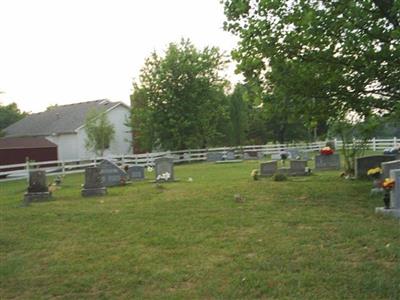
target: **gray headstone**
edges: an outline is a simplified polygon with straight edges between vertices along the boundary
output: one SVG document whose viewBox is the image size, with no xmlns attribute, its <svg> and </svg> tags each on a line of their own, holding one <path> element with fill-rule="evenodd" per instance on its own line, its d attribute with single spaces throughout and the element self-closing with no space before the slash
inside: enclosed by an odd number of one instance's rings
<svg viewBox="0 0 400 300">
<path fill-rule="evenodd" d="M 277 171 L 277 161 L 269 161 L 260 164 L 260 175 L 263 176 L 270 176 L 274 175 Z"/>
<path fill-rule="evenodd" d="M 271 154 L 271 159 L 274 160 L 281 160 L 281 156 L 278 152 L 278 154 L 274 153 L 276 154 Z"/>
<path fill-rule="evenodd" d="M 244 152 L 243 158 L 246 160 L 258 160 L 259 158 L 259 152 L 255 151 L 248 151 Z"/>
<path fill-rule="evenodd" d="M 400 160 L 394 160 L 396 161 L 385 162 L 381 164 L 382 170 L 382 177 L 383 179 L 391 177 L 390 176 L 390 172 L 391 170 L 400 169 Z"/>
<path fill-rule="evenodd" d="M 211 162 L 215 162 L 218 161 L 223 160 L 223 158 L 224 154 L 221 152 L 208 152 L 207 155 L 207 161 Z"/>
<path fill-rule="evenodd" d="M 27 191 L 24 195 L 24 202 L 26 205 L 34 201 L 43 201 L 48 200 L 51 198 L 51 194 L 48 189 L 46 176 L 46 172 L 41 170 L 34 170 L 36 171 L 31 171 L 29 174 L 29 185 L 27 189 Z"/>
<path fill-rule="evenodd" d="M 128 179 L 128 176 L 126 172 L 120 168 L 116 164 L 111 161 L 107 160 L 103 160 L 99 165 L 104 186 L 108 187 L 113 186 L 123 185 Z"/>
<path fill-rule="evenodd" d="M 89 167 L 85 169 L 85 182 L 82 190 L 81 191 L 81 195 L 84 197 L 97 196 L 101 196 L 106 194 L 106 189 L 104 185 L 101 173 L 101 168 L 96 166 L 94 167 Z"/>
<path fill-rule="evenodd" d="M 161 176 L 166 173 L 169 173 L 170 177 L 169 177 L 168 181 L 174 181 L 174 168 L 173 159 L 171 158 L 163 157 L 155 160 L 155 173 L 156 181 L 160 181 L 156 178 L 160 178 L 158 177 Z"/>
<path fill-rule="evenodd" d="M 227 151 L 225 155 L 225 160 L 235 160 L 235 153 L 232 151 Z"/>
<path fill-rule="evenodd" d="M 46 176 L 46 172 L 42 170 L 34 170 L 36 171 L 31 171 L 29 174 L 29 183 L 28 190 L 27 188 L 28 193 L 35 193 L 48 192 L 47 180 Z"/>
<path fill-rule="evenodd" d="M 316 155 L 315 158 L 315 166 L 316 170 L 339 170 L 340 168 L 340 155 L 338 154 L 332 154 L 330 155 Z"/>
<path fill-rule="evenodd" d="M 143 166 L 134 165 L 130 167 L 129 167 L 127 172 L 131 180 L 141 180 L 145 179 L 145 171 Z"/>
<path fill-rule="evenodd" d="M 356 160 L 355 169 L 355 174 L 356 178 L 366 178 L 368 170 L 372 168 L 381 167 L 382 163 L 395 160 L 395 156 L 393 155 L 376 155 L 374 156 L 370 156 L 359 158 Z"/>
<path fill-rule="evenodd" d="M 400 169 L 390 170 L 390 178 L 393 178 L 395 181 L 395 185 L 391 192 L 391 208 L 400 210 Z"/>
<path fill-rule="evenodd" d="M 297 149 L 288 149 L 287 152 L 289 153 L 289 157 L 288 158 L 292 160 L 296 160 L 301 158 L 300 155 L 300 151 Z"/>
<path fill-rule="evenodd" d="M 290 163 L 290 173 L 292 173 L 295 175 L 301 175 L 306 173 L 305 170 L 307 166 L 307 161 L 301 160 L 291 160 Z"/>
</svg>

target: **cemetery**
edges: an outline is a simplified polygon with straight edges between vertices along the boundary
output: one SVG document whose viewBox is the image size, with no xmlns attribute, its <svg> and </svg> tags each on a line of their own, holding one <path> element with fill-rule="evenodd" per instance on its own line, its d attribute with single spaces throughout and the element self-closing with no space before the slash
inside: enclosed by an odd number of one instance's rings
<svg viewBox="0 0 400 300">
<path fill-rule="evenodd" d="M 3 258 L 2 293 L 5 297 L 22 296 L 29 292 L 32 297 L 42 295 L 55 296 L 70 289 L 89 295 L 94 287 L 105 297 L 112 299 L 124 291 L 128 297 L 139 294 L 126 290 L 126 285 L 135 286 L 141 280 L 139 296 L 152 298 L 163 297 L 172 285 L 184 298 L 238 295 L 257 299 L 257 293 L 252 287 L 262 278 L 276 297 L 292 297 L 298 287 L 297 282 L 310 286 L 321 298 L 353 298 L 374 295 L 378 298 L 385 298 L 398 293 L 400 239 L 399 220 L 400 202 L 399 185 L 388 192 L 390 203 L 388 208 L 383 207 L 382 196 L 370 197 L 371 180 L 346 180 L 340 177 L 336 157 L 331 161 L 321 163 L 320 153 L 309 152 L 310 160 L 293 159 L 281 160 L 255 159 L 256 154 L 240 163 L 230 164 L 217 164 L 207 156 L 205 163 L 175 165 L 173 159 L 166 157 L 155 159 L 153 169 L 135 165 L 125 167 L 106 160 L 94 167 L 87 167 L 84 173 L 66 175 L 51 195 L 51 201 L 31 201 L 27 207 L 20 201 L 32 192 L 40 191 L 48 195 L 47 185 L 54 181 L 55 177 L 39 171 L 32 172 L 31 180 L 1 183 L 0 203 L 2 212 L 1 233 Z M 398 161 L 382 162 L 382 172 L 399 182 Z M 289 179 L 284 182 L 277 182 L 271 177 L 275 174 L 285 174 Z M 262 179 L 257 181 L 249 176 L 253 169 L 259 170 Z M 48 265 L 46 276 L 40 276 L 41 270 L 35 262 Z M 382 160 L 380 156 L 371 154 L 368 166 Z M 112 280 L 117 270 L 126 280 Z M 330 281 L 322 283 L 319 278 L 329 277 Z M 312 170 L 311 174 L 305 174 L 305 168 Z M 360 159 L 359 165 L 365 164 L 365 159 Z M 307 269 L 307 276 L 303 275 L 302 269 Z"/>
</svg>

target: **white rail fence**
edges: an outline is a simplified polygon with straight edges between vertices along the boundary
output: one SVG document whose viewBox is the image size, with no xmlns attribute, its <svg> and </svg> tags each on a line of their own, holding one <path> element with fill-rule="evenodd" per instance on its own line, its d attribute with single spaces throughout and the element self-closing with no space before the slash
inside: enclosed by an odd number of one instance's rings
<svg viewBox="0 0 400 300">
<path fill-rule="evenodd" d="M 252 151 L 261 152 L 265 155 L 276 154 L 282 151 L 295 148 L 301 151 L 310 152 L 317 151 L 327 144 L 325 141 L 311 143 L 283 144 L 256 145 L 233 147 L 226 147 L 202 149 L 191 149 L 179 151 L 171 151 L 159 152 L 131 155 L 125 155 L 106 157 L 98 157 L 91 159 L 57 161 L 35 162 L 28 162 L 19 164 L 7 165 L 0 165 L 0 182 L 19 180 L 28 177 L 30 170 L 39 168 L 46 171 L 47 175 L 63 175 L 84 172 L 85 167 L 93 166 L 105 159 L 111 159 L 115 161 L 120 165 L 130 165 L 153 166 L 156 158 L 168 156 L 173 158 L 175 163 L 206 161 L 208 152 L 219 152 L 234 151 L 235 155 L 239 157 L 244 153 Z M 396 146 L 400 139 L 395 137 L 392 139 L 373 139 L 368 142 L 368 148 L 374 151 L 379 151 L 387 148 Z M 342 141 L 335 140 L 336 147 L 341 147 Z"/>
</svg>

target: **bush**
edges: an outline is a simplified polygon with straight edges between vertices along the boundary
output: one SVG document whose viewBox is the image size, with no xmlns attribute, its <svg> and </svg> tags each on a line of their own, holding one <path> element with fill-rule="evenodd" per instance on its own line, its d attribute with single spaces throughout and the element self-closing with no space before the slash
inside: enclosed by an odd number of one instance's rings
<svg viewBox="0 0 400 300">
<path fill-rule="evenodd" d="M 335 142 L 333 141 L 327 141 L 325 146 L 328 147 L 329 147 L 333 150 L 335 150 Z"/>
<path fill-rule="evenodd" d="M 285 181 L 287 180 L 287 176 L 284 174 L 282 174 L 278 173 L 274 175 L 273 178 L 274 181 Z"/>
</svg>

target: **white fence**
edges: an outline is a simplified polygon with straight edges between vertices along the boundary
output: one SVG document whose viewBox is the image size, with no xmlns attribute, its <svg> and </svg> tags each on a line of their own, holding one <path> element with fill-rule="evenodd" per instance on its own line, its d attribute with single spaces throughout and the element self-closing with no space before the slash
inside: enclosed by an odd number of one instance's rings
<svg viewBox="0 0 400 300">
<path fill-rule="evenodd" d="M 61 175 L 83 172 L 86 167 L 93 166 L 105 159 L 111 159 L 115 161 L 120 165 L 130 165 L 153 166 L 156 158 L 167 156 L 172 157 L 175 163 L 206 161 L 208 152 L 215 152 L 234 151 L 236 156 L 241 156 L 244 152 L 251 151 L 261 152 L 266 155 L 279 153 L 281 151 L 295 148 L 301 151 L 310 152 L 317 151 L 324 146 L 326 142 L 316 142 L 307 144 L 303 143 L 293 144 L 278 144 L 256 145 L 233 147 L 226 147 L 203 149 L 193 149 L 178 151 L 174 151 L 160 152 L 120 156 L 116 156 L 101 158 L 100 157 L 89 160 L 45 161 L 47 162 L 32 162 L 10 165 L 0 165 L 0 182 L 16 180 L 27 178 L 30 170 L 38 168 L 45 170 L 48 175 Z M 395 146 L 400 139 L 396 137 L 392 139 L 373 139 L 369 141 L 368 145 L 371 150 L 376 151 Z M 335 140 L 336 147 L 340 147 L 343 142 Z"/>
</svg>

